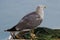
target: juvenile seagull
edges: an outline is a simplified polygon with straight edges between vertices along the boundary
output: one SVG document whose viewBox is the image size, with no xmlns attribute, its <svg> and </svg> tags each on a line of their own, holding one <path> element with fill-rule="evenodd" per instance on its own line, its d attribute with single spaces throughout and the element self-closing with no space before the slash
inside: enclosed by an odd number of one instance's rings
<svg viewBox="0 0 60 40">
<path fill-rule="evenodd" d="M 40 5 L 38 6 L 37 6 L 36 10 L 33 12 L 31 12 L 22 18 L 19 23 L 10 29 L 6 30 L 8 31 L 20 31 L 28 29 L 32 29 L 31 30 L 35 28 L 36 27 L 41 24 L 41 23 L 44 18 L 44 10 L 43 9 L 47 7 L 44 5 Z M 13 33 L 14 32 L 12 32 L 12 33 Z M 33 32 L 32 31 L 32 33 L 33 33 Z"/>
</svg>

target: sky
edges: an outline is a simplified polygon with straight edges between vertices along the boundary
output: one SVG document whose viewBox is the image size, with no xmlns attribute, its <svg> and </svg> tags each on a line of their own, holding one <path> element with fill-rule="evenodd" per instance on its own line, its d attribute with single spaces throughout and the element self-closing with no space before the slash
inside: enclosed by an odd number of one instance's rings
<svg viewBox="0 0 60 40">
<path fill-rule="evenodd" d="M 6 32 L 6 33 L 2 30 L 8 29 L 12 27 L 18 23 L 21 19 L 23 17 L 27 14 L 31 12 L 35 11 L 35 10 L 38 5 L 46 5 L 46 7 L 48 8 L 44 9 L 44 19 L 41 25 L 40 26 L 46 27 L 54 29 L 60 29 L 60 0 L 0 0 L 0 36 L 1 34 L 0 38 L 1 40 L 5 40 L 3 38 L 7 39 L 6 38 L 8 37 L 9 33 Z M 7 34 L 7 35 L 6 36 L 6 34 Z M 1 36 L 2 36 L 2 37 L 1 38 Z"/>
</svg>

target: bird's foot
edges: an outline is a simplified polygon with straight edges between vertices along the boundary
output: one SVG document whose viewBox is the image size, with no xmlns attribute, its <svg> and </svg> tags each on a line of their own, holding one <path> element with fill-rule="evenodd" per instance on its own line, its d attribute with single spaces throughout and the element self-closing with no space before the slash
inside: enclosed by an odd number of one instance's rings
<svg viewBox="0 0 60 40">
<path fill-rule="evenodd" d="M 30 33 L 31 39 L 31 40 L 35 40 L 36 36 L 34 33 Z"/>
</svg>

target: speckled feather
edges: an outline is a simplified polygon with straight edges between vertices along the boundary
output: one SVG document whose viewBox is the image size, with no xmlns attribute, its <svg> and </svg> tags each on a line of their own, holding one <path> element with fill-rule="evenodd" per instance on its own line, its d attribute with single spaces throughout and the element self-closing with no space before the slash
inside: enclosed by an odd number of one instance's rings
<svg viewBox="0 0 60 40">
<path fill-rule="evenodd" d="M 30 29 L 34 28 L 39 25 L 40 25 L 40 24 L 42 21 L 42 19 L 39 14 L 35 13 L 37 12 L 33 12 L 23 17 L 21 21 L 15 26 L 17 30 Z"/>
<path fill-rule="evenodd" d="M 41 24 L 42 21 L 44 17 L 44 13 L 43 8 L 44 10 L 45 6 L 41 6 L 43 5 L 39 6 L 36 8 L 36 11 L 30 13 L 23 17 L 18 24 L 14 26 L 10 29 L 6 30 L 9 31 L 19 31 L 17 30 L 21 31 L 27 29 L 31 29 L 36 27 Z"/>
</svg>

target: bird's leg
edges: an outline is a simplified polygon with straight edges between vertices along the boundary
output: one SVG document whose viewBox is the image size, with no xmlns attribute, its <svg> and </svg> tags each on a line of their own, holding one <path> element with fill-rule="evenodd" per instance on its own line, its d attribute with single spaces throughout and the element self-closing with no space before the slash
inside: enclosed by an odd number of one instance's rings
<svg viewBox="0 0 60 40">
<path fill-rule="evenodd" d="M 10 32 L 11 35 L 14 40 L 15 38 L 15 32 Z"/>
<path fill-rule="evenodd" d="M 34 33 L 34 28 L 30 31 L 30 35 L 32 39 L 33 40 L 35 40 L 35 36 L 36 37 Z"/>
</svg>

